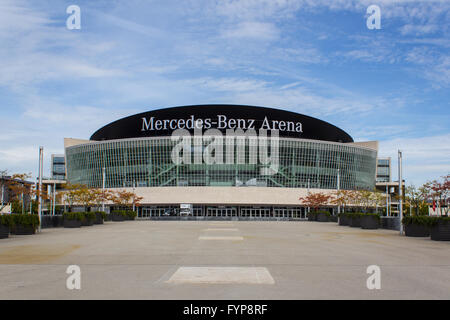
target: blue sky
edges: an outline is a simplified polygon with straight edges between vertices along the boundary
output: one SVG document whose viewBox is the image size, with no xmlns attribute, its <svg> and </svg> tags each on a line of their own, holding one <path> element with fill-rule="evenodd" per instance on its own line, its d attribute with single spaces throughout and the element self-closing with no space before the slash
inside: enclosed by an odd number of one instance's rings
<svg viewBox="0 0 450 320">
<path fill-rule="evenodd" d="M 450 172 L 450 1 L 280 0 L 255 0 L 113 1 L 53 1 L 0 0 L 0 169 L 7 169 L 11 172 L 31 172 L 36 176 L 38 165 L 38 145 L 44 145 L 47 170 L 51 153 L 63 153 L 63 137 L 88 138 L 98 128 L 123 116 L 163 107 L 182 105 L 215 103 L 256 105 L 285 109 L 313 116 L 334 124 L 348 132 L 356 141 L 380 140 L 379 156 L 390 156 L 396 159 L 398 148 L 404 151 L 404 173 L 408 182 L 417 185 Z M 81 30 L 67 30 L 66 25 L 66 8 L 73 3 L 81 7 Z M 381 7 L 381 30 L 368 30 L 366 8 L 373 3 Z"/>
</svg>

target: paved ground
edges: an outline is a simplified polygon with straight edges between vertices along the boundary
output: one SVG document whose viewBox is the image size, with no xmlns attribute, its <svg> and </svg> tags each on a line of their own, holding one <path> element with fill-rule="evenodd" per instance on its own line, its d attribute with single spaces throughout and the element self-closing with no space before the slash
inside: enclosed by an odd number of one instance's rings
<svg viewBox="0 0 450 320">
<path fill-rule="evenodd" d="M 292 222 L 134 221 L 125 221 L 75 229 L 46 229 L 40 234 L 32 236 L 16 236 L 0 240 L 0 299 L 293 299 L 450 299 L 450 243 L 402 237 L 396 231 L 382 230 L 365 230 L 339 226 L 335 223 Z M 369 290 L 366 286 L 367 275 L 366 270 L 369 265 L 378 265 L 381 269 L 381 290 Z M 81 269 L 81 290 L 67 290 L 66 285 L 68 265 L 78 265 Z"/>
</svg>

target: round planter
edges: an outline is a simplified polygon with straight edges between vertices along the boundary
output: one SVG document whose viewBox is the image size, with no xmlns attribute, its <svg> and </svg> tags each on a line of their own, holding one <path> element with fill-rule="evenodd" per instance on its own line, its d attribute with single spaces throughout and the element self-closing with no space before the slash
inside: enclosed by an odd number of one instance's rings
<svg viewBox="0 0 450 320">
<path fill-rule="evenodd" d="M 35 227 L 28 225 L 26 225 L 16 224 L 14 230 L 14 234 L 19 235 L 31 235 L 35 233 Z"/>
<path fill-rule="evenodd" d="M 359 227 L 357 228 L 361 227 L 361 218 L 359 217 L 351 217 L 349 220 L 349 226 L 352 227 Z"/>
<path fill-rule="evenodd" d="M 410 237 L 429 237 L 430 235 L 430 228 L 424 225 L 415 224 L 411 223 L 412 224 L 407 224 L 403 227 L 405 227 L 405 236 Z"/>
<path fill-rule="evenodd" d="M 450 241 L 450 223 L 448 223 L 438 222 L 436 225 L 431 228 L 431 240 L 442 241 Z"/>
<path fill-rule="evenodd" d="M 8 238 L 9 234 L 9 227 L 5 225 L 0 225 L 0 239 L 7 238 Z"/>
<path fill-rule="evenodd" d="M 94 213 L 96 214 L 96 219 L 94 220 L 94 224 L 103 224 L 103 217 L 101 213 L 99 212 Z"/>
<path fill-rule="evenodd" d="M 320 222 L 327 222 L 329 221 L 328 216 L 326 213 L 320 212 L 317 216 L 317 221 Z"/>
<path fill-rule="evenodd" d="M 79 220 L 72 220 L 64 219 L 64 223 L 63 224 L 64 228 L 80 228 L 81 226 L 81 221 Z"/>
<path fill-rule="evenodd" d="M 349 224 L 349 219 L 346 215 L 342 215 L 342 213 L 339 217 L 339 225 L 342 226 L 348 226 Z"/>
<path fill-rule="evenodd" d="M 365 215 L 360 218 L 360 225 L 362 229 L 378 229 L 379 227 L 379 220 L 377 217 L 373 216 L 367 216 Z"/>
</svg>

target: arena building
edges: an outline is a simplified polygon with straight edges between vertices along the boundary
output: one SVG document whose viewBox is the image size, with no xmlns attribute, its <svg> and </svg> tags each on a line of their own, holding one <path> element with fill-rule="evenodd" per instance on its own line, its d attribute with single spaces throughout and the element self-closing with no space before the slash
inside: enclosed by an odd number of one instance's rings
<svg viewBox="0 0 450 320">
<path fill-rule="evenodd" d="M 201 219 L 208 218 L 257 218 L 296 219 L 305 217 L 306 211 L 299 198 L 316 191 L 330 193 L 338 189 L 357 189 L 374 190 L 375 184 L 378 142 L 354 142 L 349 134 L 327 122 L 304 115 L 272 108 L 238 105 L 197 105 L 161 109 L 130 116 L 111 123 L 95 132 L 89 140 L 65 138 L 66 173 L 68 182 L 84 184 L 97 188 L 117 188 L 133 190 L 143 198 L 138 214 L 139 218 L 159 218 L 184 214 Z"/>
</svg>

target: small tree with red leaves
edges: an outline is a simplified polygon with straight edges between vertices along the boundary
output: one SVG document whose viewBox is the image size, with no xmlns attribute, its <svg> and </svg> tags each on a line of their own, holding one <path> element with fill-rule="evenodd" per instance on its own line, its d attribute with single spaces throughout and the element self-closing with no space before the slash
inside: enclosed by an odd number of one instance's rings
<svg viewBox="0 0 450 320">
<path fill-rule="evenodd" d="M 322 207 L 324 207 L 330 204 L 330 200 L 332 199 L 332 196 L 324 193 L 318 192 L 314 193 L 311 193 L 308 195 L 304 197 L 300 197 L 299 200 L 304 204 L 317 210 Z"/>
</svg>

